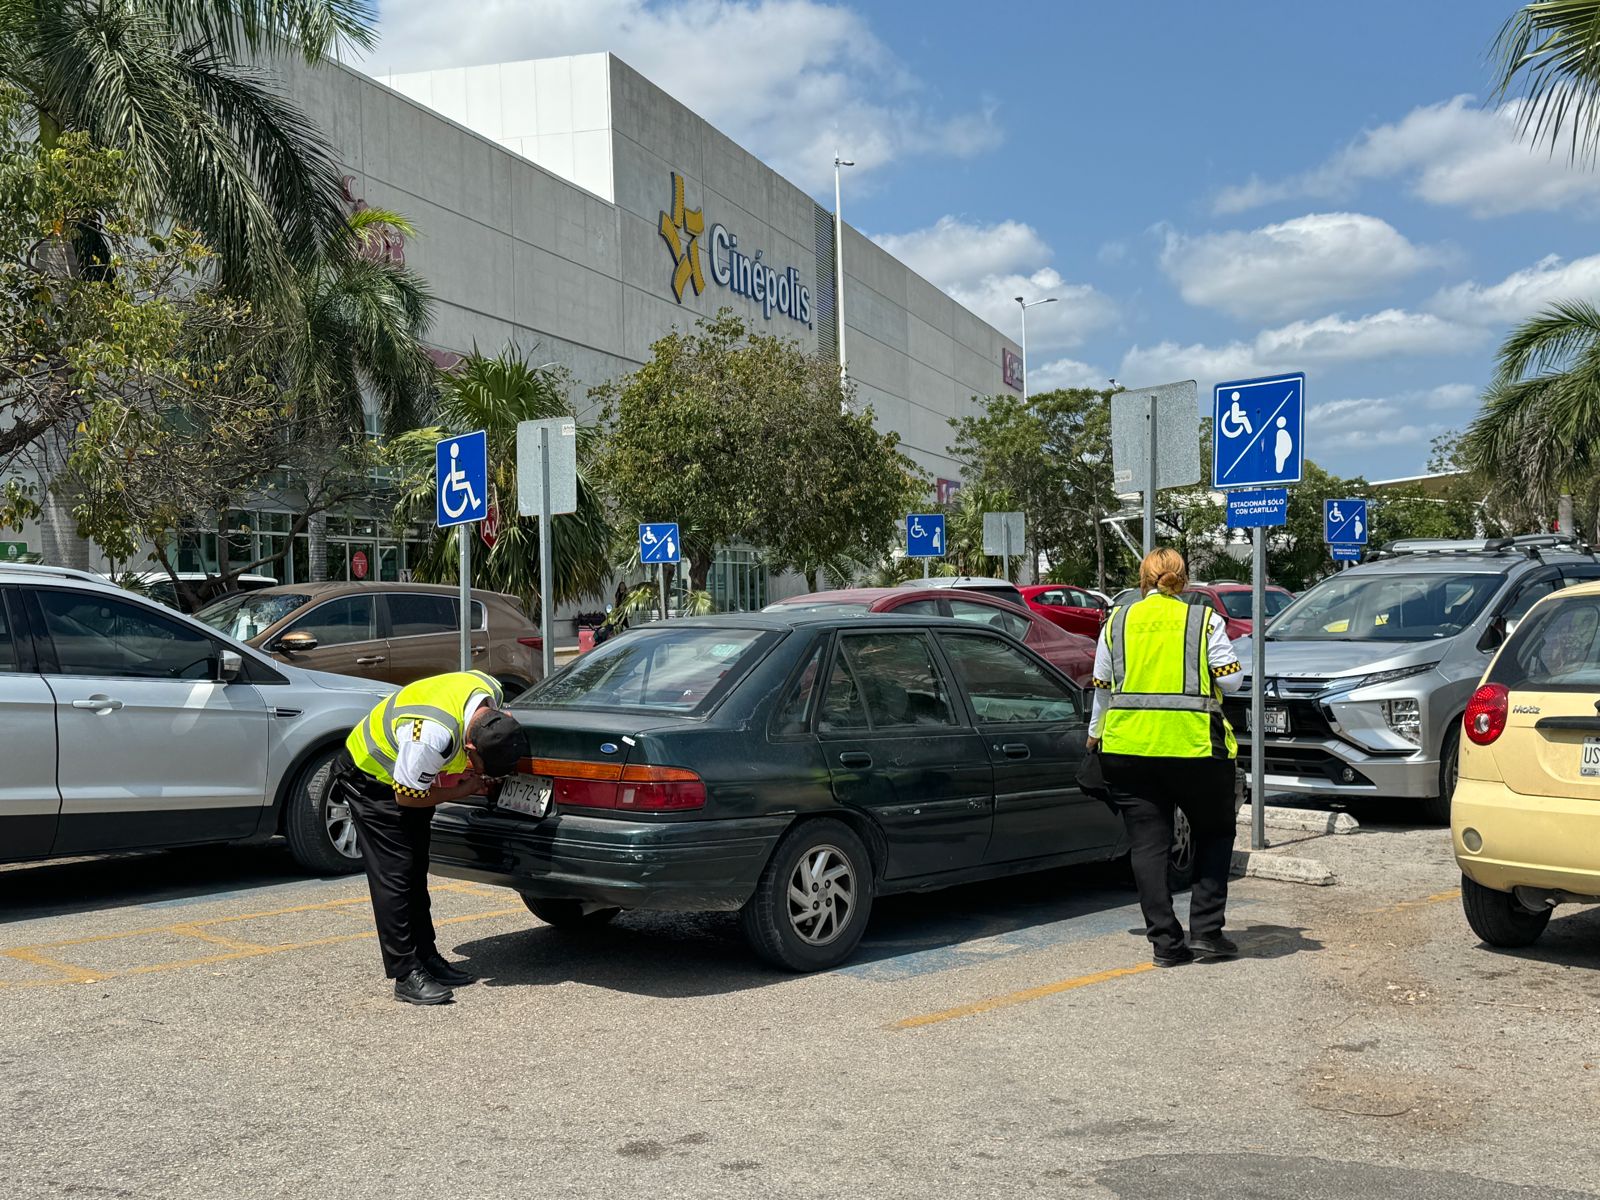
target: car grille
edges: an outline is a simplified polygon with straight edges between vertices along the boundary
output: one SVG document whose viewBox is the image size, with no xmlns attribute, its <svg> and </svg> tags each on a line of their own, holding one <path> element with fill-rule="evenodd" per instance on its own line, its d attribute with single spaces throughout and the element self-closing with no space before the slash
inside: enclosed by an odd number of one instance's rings
<svg viewBox="0 0 1600 1200">
<path fill-rule="evenodd" d="M 1266 745 L 1264 767 L 1266 774 L 1305 777 L 1322 777 L 1335 784 L 1347 787 L 1374 787 L 1372 780 L 1346 762 L 1318 747 L 1297 747 L 1279 743 Z M 1252 766 L 1252 757 L 1248 747 L 1241 745 L 1238 756 L 1239 769 L 1248 773 Z M 1345 778 L 1346 771 L 1354 778 Z"/>
</svg>

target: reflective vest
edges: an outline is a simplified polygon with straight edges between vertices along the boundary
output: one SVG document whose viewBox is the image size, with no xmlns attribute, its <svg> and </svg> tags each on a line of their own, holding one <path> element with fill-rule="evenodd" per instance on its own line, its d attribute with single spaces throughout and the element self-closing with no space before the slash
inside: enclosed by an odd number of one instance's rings
<svg viewBox="0 0 1600 1200">
<path fill-rule="evenodd" d="M 1238 744 L 1223 714 L 1209 665 L 1208 609 L 1154 591 L 1138 602 L 1116 609 L 1108 624 L 1107 641 L 1112 661 L 1112 694 L 1103 730 L 1102 747 L 1106 753 L 1153 757 L 1202 758 L 1235 758 Z"/>
<path fill-rule="evenodd" d="M 464 713 L 468 702 L 475 693 L 487 693 L 495 706 L 502 702 L 502 688 L 495 679 L 478 671 L 442 674 L 413 682 L 379 704 L 348 734 L 346 746 L 358 769 L 381 783 L 394 785 L 393 771 L 397 757 L 398 726 L 422 718 L 437 722 L 450 732 L 451 743 L 441 773 L 459 774 L 468 768 Z"/>
</svg>

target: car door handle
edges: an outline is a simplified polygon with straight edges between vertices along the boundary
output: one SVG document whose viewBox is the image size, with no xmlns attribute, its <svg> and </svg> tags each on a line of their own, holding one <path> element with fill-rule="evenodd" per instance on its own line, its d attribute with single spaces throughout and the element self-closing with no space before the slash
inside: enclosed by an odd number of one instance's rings
<svg viewBox="0 0 1600 1200">
<path fill-rule="evenodd" d="M 1006 743 L 999 748 L 1006 757 L 1016 759 L 1027 759 L 1031 753 L 1029 746 L 1023 743 Z"/>
<path fill-rule="evenodd" d="M 97 695 L 86 699 L 73 700 L 71 705 L 75 708 L 101 713 L 121 710 L 124 706 L 124 702 L 119 699 L 115 699 L 101 695 Z"/>
<path fill-rule="evenodd" d="M 472 655 L 476 656 L 486 652 L 487 646 L 472 646 L 471 651 Z"/>
<path fill-rule="evenodd" d="M 870 754 L 863 752 L 842 752 L 839 756 L 839 763 L 845 767 L 858 768 L 869 768 L 872 764 L 872 758 Z"/>
<path fill-rule="evenodd" d="M 355 661 L 357 665 L 369 666 L 381 664 L 386 661 L 386 656 L 368 656 L 358 657 Z"/>
</svg>

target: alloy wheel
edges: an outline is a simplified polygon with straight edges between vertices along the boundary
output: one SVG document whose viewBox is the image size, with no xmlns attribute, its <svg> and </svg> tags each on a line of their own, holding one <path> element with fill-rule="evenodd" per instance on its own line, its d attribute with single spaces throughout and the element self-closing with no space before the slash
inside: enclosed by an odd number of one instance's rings
<svg viewBox="0 0 1600 1200">
<path fill-rule="evenodd" d="M 835 941 L 850 922 L 855 908 L 856 880 L 850 860 L 834 845 L 822 845 L 809 848 L 796 865 L 788 885 L 788 908 L 790 921 L 796 935 L 808 945 L 823 946 Z"/>
<path fill-rule="evenodd" d="M 329 841 L 340 854 L 349 859 L 356 860 L 362 858 L 358 843 L 358 834 L 348 804 L 329 799 L 324 808 L 324 821 Z"/>
</svg>

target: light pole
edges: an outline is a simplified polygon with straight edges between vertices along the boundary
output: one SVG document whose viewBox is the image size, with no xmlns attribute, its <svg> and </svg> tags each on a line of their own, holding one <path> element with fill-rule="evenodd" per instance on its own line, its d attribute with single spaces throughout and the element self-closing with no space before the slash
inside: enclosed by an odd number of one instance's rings
<svg viewBox="0 0 1600 1200">
<path fill-rule="evenodd" d="M 837 320 L 837 336 L 841 387 L 847 382 L 847 367 L 844 299 L 844 284 L 840 177 L 842 167 L 855 166 L 854 161 L 841 158 L 836 151 L 834 159 L 835 189 L 835 210 L 834 219 L 835 231 L 836 285 L 835 308 Z"/>
<path fill-rule="evenodd" d="M 1027 354 L 1026 313 L 1029 307 L 1055 302 L 1060 298 L 1050 297 L 1032 301 L 1025 301 L 1023 297 L 1019 296 L 1014 298 L 1022 310 L 1022 338 L 1023 398 L 1025 402 L 1028 397 Z"/>
</svg>

